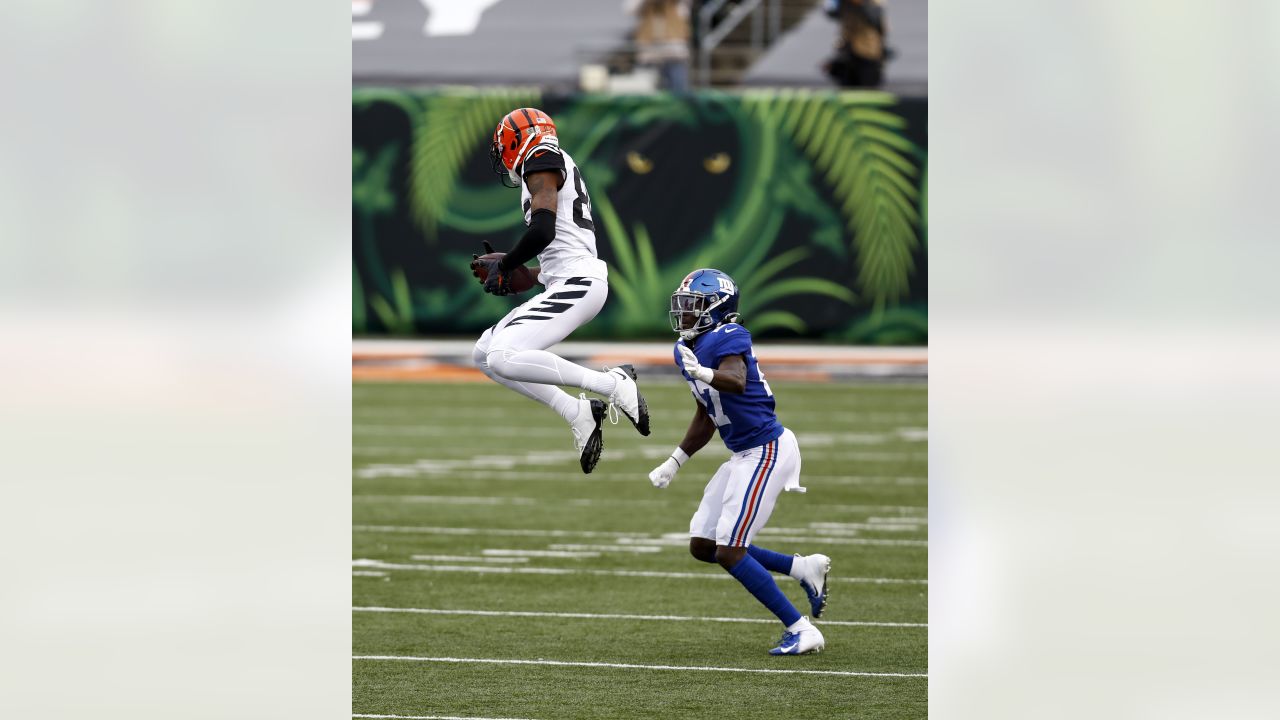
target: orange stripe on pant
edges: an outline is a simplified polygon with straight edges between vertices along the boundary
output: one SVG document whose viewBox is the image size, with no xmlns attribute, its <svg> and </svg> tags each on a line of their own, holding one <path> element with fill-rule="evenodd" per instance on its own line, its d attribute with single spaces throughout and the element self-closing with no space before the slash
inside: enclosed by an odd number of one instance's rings
<svg viewBox="0 0 1280 720">
<path fill-rule="evenodd" d="M 759 472 L 755 481 L 754 487 L 751 491 L 752 495 L 748 505 L 748 511 L 739 530 L 739 534 L 734 540 L 734 547 L 744 542 L 749 528 L 758 508 L 758 503 L 762 496 L 761 492 L 765 484 L 765 480 L 768 476 L 776 459 L 776 453 L 777 441 L 775 440 L 766 447 L 765 454 L 765 461 Z"/>
</svg>

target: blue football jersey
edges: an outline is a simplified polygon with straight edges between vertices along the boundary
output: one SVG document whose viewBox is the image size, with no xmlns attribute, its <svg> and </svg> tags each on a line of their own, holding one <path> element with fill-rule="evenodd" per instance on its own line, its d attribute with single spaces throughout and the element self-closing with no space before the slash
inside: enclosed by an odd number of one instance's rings
<svg viewBox="0 0 1280 720">
<path fill-rule="evenodd" d="M 754 355 L 749 330 L 735 323 L 728 323 L 700 336 L 693 347 L 694 353 L 702 367 L 717 369 L 722 359 L 732 355 L 742 355 L 745 359 L 747 372 L 745 392 L 741 394 L 721 393 L 708 384 L 692 378 L 684 368 L 679 348 L 685 341 L 678 341 L 673 349 L 676 364 L 689 384 L 694 397 L 704 408 L 715 424 L 725 445 L 733 452 L 739 452 L 771 442 L 782 434 L 783 428 L 776 417 L 774 397 L 759 367 Z"/>
</svg>

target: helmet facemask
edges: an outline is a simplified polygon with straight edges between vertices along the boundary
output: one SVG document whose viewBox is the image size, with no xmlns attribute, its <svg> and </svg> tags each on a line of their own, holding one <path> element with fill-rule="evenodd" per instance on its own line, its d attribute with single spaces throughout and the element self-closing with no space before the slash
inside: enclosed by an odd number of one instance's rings
<svg viewBox="0 0 1280 720">
<path fill-rule="evenodd" d="M 490 152 L 491 158 L 491 168 L 494 173 L 498 175 L 503 185 L 510 188 L 515 188 L 520 186 L 519 182 L 513 178 L 509 170 L 505 165 L 502 158 L 503 151 L 501 144 L 501 128 L 495 132 L 492 140 Z"/>
<path fill-rule="evenodd" d="M 727 301 L 728 297 L 681 291 L 677 291 L 671 295 L 669 317 L 672 330 L 678 333 L 683 340 L 690 341 L 706 331 L 715 327 L 717 323 L 712 311 Z"/>
</svg>

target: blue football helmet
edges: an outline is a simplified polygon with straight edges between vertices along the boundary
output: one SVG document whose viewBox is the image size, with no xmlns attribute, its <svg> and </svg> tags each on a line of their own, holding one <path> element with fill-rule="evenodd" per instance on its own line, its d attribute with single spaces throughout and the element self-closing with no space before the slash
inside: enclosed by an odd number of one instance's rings
<svg viewBox="0 0 1280 720">
<path fill-rule="evenodd" d="M 683 340 L 689 341 L 723 323 L 736 321 L 739 302 L 739 293 L 736 283 L 726 274 L 716 269 L 702 268 L 688 274 L 671 297 L 669 314 L 672 330 L 678 333 Z"/>
</svg>

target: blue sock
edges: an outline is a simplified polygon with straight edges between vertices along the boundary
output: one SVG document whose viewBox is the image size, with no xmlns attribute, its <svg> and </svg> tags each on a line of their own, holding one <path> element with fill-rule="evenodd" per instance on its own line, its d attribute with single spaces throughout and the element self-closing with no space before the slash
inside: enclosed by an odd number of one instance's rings
<svg viewBox="0 0 1280 720">
<path fill-rule="evenodd" d="M 748 553 L 768 571 L 789 574 L 792 568 L 793 556 L 785 555 L 753 544 L 748 547 Z"/>
<path fill-rule="evenodd" d="M 784 625 L 789 627 L 801 618 L 801 615 L 781 591 L 768 571 L 748 553 L 729 572 L 736 579 L 758 600 L 780 619 Z"/>
</svg>

